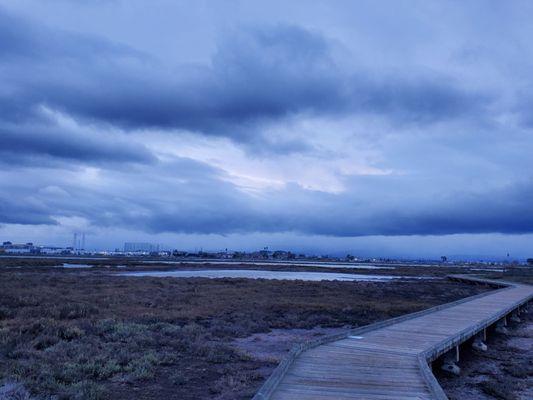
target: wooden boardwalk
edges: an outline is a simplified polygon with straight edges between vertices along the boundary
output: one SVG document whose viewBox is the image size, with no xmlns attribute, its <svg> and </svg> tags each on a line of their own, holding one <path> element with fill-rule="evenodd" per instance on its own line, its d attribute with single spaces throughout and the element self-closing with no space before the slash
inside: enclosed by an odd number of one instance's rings
<svg viewBox="0 0 533 400">
<path fill-rule="evenodd" d="M 308 344 L 294 350 L 278 368 L 256 395 L 253 400 L 299 400 L 364 399 L 374 400 L 396 399 L 446 399 L 445 395 L 432 374 L 428 364 L 445 353 L 458 351 L 458 345 L 479 334 L 483 334 L 484 329 L 501 320 L 533 298 L 533 286 L 517 284 L 511 284 L 503 288 L 408 316 L 402 317 L 354 330 L 351 334 L 323 340 L 319 343 Z M 455 276 L 451 279 L 477 281 L 464 276 Z M 501 282 L 483 280 L 483 283 L 502 286 Z"/>
</svg>

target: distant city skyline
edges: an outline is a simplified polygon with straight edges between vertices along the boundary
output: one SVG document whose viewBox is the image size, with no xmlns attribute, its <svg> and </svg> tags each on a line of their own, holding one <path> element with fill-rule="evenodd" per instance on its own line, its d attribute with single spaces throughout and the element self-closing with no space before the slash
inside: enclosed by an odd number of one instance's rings
<svg viewBox="0 0 533 400">
<path fill-rule="evenodd" d="M 242 238 L 231 235 L 223 237 L 210 236 L 201 238 L 184 235 L 173 243 L 169 238 L 175 235 L 170 235 L 165 237 L 155 236 L 160 239 L 149 243 L 158 246 L 162 250 L 180 250 L 193 252 L 204 251 L 212 252 L 219 251 L 257 251 L 267 246 L 271 250 L 283 250 L 314 255 L 344 256 L 350 254 L 363 257 L 421 259 L 439 259 L 444 255 L 453 260 L 525 260 L 531 257 L 532 252 L 527 246 L 531 239 L 528 235 L 511 236 L 507 235 L 492 235 L 469 237 L 462 235 L 455 235 L 445 238 L 450 242 L 443 244 L 442 236 L 428 237 L 403 237 L 341 238 L 332 244 L 331 239 L 324 244 L 324 238 L 318 237 L 293 238 L 292 235 L 246 235 Z M 123 250 L 125 242 L 121 242 L 118 234 L 113 236 L 108 240 L 88 236 L 86 250 L 93 251 L 106 251 Z M 65 241 L 47 242 L 26 240 L 22 237 L 7 238 L 0 235 L 0 243 L 7 240 L 17 243 L 33 242 L 37 245 L 68 247 L 72 245 L 66 237 Z M 140 243 L 154 238 L 153 234 L 128 238 L 132 242 Z M 406 240 L 424 247 L 419 249 L 405 244 Z M 240 244 L 245 240 L 246 244 Z"/>
<path fill-rule="evenodd" d="M 388 257 L 438 257 L 445 254 L 532 257 L 533 239 L 533 50 L 532 1 L 429 2 L 425 1 L 249 1 L 205 2 L 156 0 L 148 8 L 143 0 L 68 1 L 0 1 L 0 239 L 63 245 L 71 243 L 74 232 L 84 232 L 89 248 L 121 248 L 126 241 L 150 242 L 180 248 L 253 250 L 265 246 L 314 253 L 351 253 Z"/>
</svg>

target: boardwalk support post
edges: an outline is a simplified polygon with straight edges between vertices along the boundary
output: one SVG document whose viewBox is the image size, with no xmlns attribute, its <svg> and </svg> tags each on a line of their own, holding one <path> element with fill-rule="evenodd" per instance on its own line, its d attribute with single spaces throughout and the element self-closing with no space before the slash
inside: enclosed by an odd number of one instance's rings
<svg viewBox="0 0 533 400">
<path fill-rule="evenodd" d="M 511 322 L 516 323 L 520 323 L 521 321 L 521 320 L 518 315 L 517 311 L 514 311 L 511 315 L 510 320 Z"/>
<path fill-rule="evenodd" d="M 484 352 L 487 351 L 487 346 L 485 342 L 484 344 L 485 337 L 484 332 L 480 333 L 474 338 L 474 339 L 472 343 L 472 348 L 476 350 Z"/>
<path fill-rule="evenodd" d="M 497 322 L 495 331 L 500 334 L 508 334 L 508 331 L 506 327 L 507 325 L 507 321 L 506 316 L 499 321 Z"/>
<path fill-rule="evenodd" d="M 460 375 L 461 369 L 456 363 L 459 362 L 459 346 L 455 346 L 455 349 L 451 350 L 444 355 L 443 361 L 441 369 L 452 374 L 456 375 Z"/>
</svg>

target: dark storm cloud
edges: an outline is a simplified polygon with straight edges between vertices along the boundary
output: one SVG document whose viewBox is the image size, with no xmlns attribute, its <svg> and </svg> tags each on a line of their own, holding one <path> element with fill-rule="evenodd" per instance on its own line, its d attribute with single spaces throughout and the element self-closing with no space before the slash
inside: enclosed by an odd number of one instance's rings
<svg viewBox="0 0 533 400">
<path fill-rule="evenodd" d="M 414 235 L 443 235 L 461 233 L 494 233 L 517 234 L 531 233 L 533 229 L 533 211 L 530 206 L 533 196 L 533 183 L 529 183 L 475 195 L 471 195 L 464 193 L 438 199 L 431 197 L 423 198 L 422 194 L 398 200 L 396 205 L 389 204 L 376 200 L 374 204 L 365 204 L 361 207 L 356 206 L 360 199 L 341 198 L 329 200 L 333 207 L 325 207 L 322 218 L 310 218 L 303 215 L 299 218 L 300 232 L 350 237 L 355 236 L 380 235 L 391 236 Z"/>
<path fill-rule="evenodd" d="M 38 165 L 43 162 L 48 162 L 54 159 L 84 162 L 101 162 L 122 163 L 126 162 L 143 163 L 155 162 L 156 159 L 143 144 L 134 144 L 122 139 L 117 139 L 113 134 L 89 134 L 73 128 L 69 129 L 61 126 L 52 117 L 25 100 L 20 101 L 16 96 L 12 100 L 0 97 L 0 163 L 17 164 L 23 164 L 32 163 Z"/>
<path fill-rule="evenodd" d="M 209 233 L 289 232 L 346 237 L 374 235 L 438 235 L 460 233 L 504 233 L 511 234 L 533 232 L 533 211 L 530 206 L 533 200 L 533 183 L 475 196 L 465 195 L 443 199 L 436 204 L 427 199 L 423 202 L 415 198 L 403 199 L 407 204 L 410 200 L 413 205 L 407 208 L 404 204 L 394 205 L 358 197 L 353 193 L 338 195 L 320 193 L 298 189 L 301 193 L 279 192 L 277 196 L 259 201 L 250 201 L 227 185 L 217 185 L 216 196 L 206 196 L 204 191 L 190 193 L 175 204 L 167 204 L 168 208 L 162 207 L 145 207 L 150 210 L 147 215 L 129 220 L 121 220 L 123 224 L 138 228 L 147 228 L 153 232 Z"/>
<path fill-rule="evenodd" d="M 400 73 L 374 77 L 367 71 L 347 71 L 337 65 L 330 41 L 319 33 L 294 26 L 281 25 L 259 28 L 243 28 L 221 37 L 210 66 L 183 65 L 170 69 L 132 49 L 96 38 L 41 27 L 7 15 L 0 10 L 0 41 L 4 50 L 0 55 L 0 66 L 8 94 L 13 101 L 2 114 L 3 118 L 12 119 L 32 118 L 35 107 L 41 105 L 62 111 L 81 120 L 115 125 L 127 129 L 155 128 L 188 130 L 208 135 L 224 136 L 248 145 L 283 153 L 308 149 L 306 143 L 280 142 L 265 137 L 262 128 L 290 116 L 302 114 L 321 115 L 378 114 L 396 123 L 427 123 L 460 117 L 483 110 L 489 102 L 487 95 L 465 91 L 447 77 L 436 74 L 407 75 Z"/>
<path fill-rule="evenodd" d="M 533 128 L 533 84 L 532 84 L 523 88 L 517 93 L 516 100 L 513 111 L 517 117 L 521 126 L 529 130 Z"/>
<path fill-rule="evenodd" d="M 226 188 L 221 197 L 206 200 L 210 207 L 205 207 L 205 202 L 200 208 L 193 200 L 180 208 L 166 211 L 155 210 L 144 218 L 129 222 L 138 227 L 147 227 L 154 232 L 216 233 L 283 232 L 296 232 L 306 234 L 345 237 L 376 235 L 396 236 L 409 235 L 442 235 L 460 233 L 493 233 L 518 234 L 533 232 L 533 211 L 530 206 L 533 200 L 533 182 L 495 191 L 487 192 L 474 196 L 466 194 L 444 198 L 436 202 L 432 198 L 418 199 L 414 196 L 404 199 L 396 205 L 380 201 L 362 198 L 353 193 L 338 195 L 318 193 L 301 189 L 297 196 L 289 192 L 278 193 L 278 197 L 252 203 L 230 196 Z"/>
<path fill-rule="evenodd" d="M 357 93 L 353 96 L 356 108 L 364 110 L 369 113 L 376 113 L 392 119 L 396 123 L 420 123 L 424 124 L 470 116 L 474 113 L 485 113 L 491 101 L 491 96 L 487 93 L 480 93 L 470 92 L 462 89 L 452 80 L 444 76 L 424 76 L 420 76 L 390 77 L 386 81 L 376 82 L 371 87 L 366 87 L 367 92 L 358 97 Z M 361 83 L 361 87 L 365 87 L 365 83 Z"/>
<path fill-rule="evenodd" d="M 0 41 L 2 48 L 0 55 L 0 60 L 24 61 L 24 59 L 30 59 L 34 61 L 41 61 L 59 58 L 63 61 L 70 59 L 85 61 L 93 56 L 114 58 L 127 57 L 139 57 L 146 58 L 147 55 L 123 45 L 114 43 L 94 36 L 51 29 L 39 24 L 32 23 L 9 13 L 0 7 Z"/>
<path fill-rule="evenodd" d="M 123 140 L 119 140 L 86 134 L 79 134 L 67 131 L 55 125 L 47 126 L 28 126 L 0 125 L 0 140 L 2 144 L 0 148 L 0 162 L 42 165 L 44 158 L 60 159 L 88 163 L 98 162 L 121 163 L 151 163 L 157 160 L 143 145 L 131 144 Z"/>
<path fill-rule="evenodd" d="M 397 177 L 381 177 L 378 181 L 366 177 L 355 179 L 354 187 L 358 188 L 342 194 L 319 193 L 297 189 L 282 195 L 292 199 L 290 206 L 285 205 L 289 211 L 283 215 L 283 211 L 276 209 L 275 214 L 282 225 L 285 220 L 288 231 L 292 225 L 301 233 L 340 236 L 356 236 L 379 235 L 393 236 L 410 235 L 440 235 L 460 233 L 505 233 L 509 234 L 528 233 L 533 232 L 533 210 L 530 205 L 533 200 L 533 181 L 510 185 L 493 190 L 474 193 L 466 191 L 437 194 L 431 191 L 422 191 L 418 188 L 427 184 L 423 180 L 410 182 L 401 180 Z M 302 211 L 294 213 L 294 209 Z"/>
<path fill-rule="evenodd" d="M 50 217 L 50 211 L 43 206 L 32 202 L 21 201 L 18 197 L 10 196 L 11 198 L 0 196 L 0 224 L 4 223 L 8 224 L 41 225 L 54 225 L 58 223 Z"/>
<path fill-rule="evenodd" d="M 244 193 L 237 187 L 224 179 L 224 172 L 205 164 L 189 159 L 177 159 L 167 164 L 148 166 L 140 171 L 116 171 L 107 185 L 91 189 L 80 186 L 68 179 L 46 176 L 40 176 L 42 190 L 36 199 L 30 190 L 16 187 L 19 183 L 13 182 L 10 192 L 18 193 L 19 201 L 4 204 L 0 214 L 0 223 L 53 223 L 55 217 L 82 217 L 92 225 L 102 227 L 124 227 L 156 233 L 167 232 L 194 234 L 223 234 L 265 232 L 294 232 L 303 234 L 348 237 L 375 235 L 399 236 L 412 235 L 440 235 L 460 233 L 494 233 L 517 234 L 533 232 L 533 182 L 529 181 L 493 190 L 476 193 L 459 192 L 441 196 L 413 190 L 423 181 L 404 182 L 396 177 L 382 177 L 380 183 L 368 178 L 357 178 L 359 189 L 336 194 L 308 190 L 294 184 L 282 189 L 258 196 Z M 50 185 L 59 185 L 60 189 L 49 190 Z M 379 189 L 384 185 L 388 186 L 395 191 Z"/>
</svg>

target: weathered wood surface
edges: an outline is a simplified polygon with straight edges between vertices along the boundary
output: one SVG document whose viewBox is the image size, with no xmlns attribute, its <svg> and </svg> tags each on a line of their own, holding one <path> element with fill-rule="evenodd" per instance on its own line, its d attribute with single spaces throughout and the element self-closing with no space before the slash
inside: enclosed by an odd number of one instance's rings
<svg viewBox="0 0 533 400">
<path fill-rule="evenodd" d="M 293 351 L 253 399 L 291 400 L 370 399 L 380 400 L 391 399 L 446 399 L 444 393 L 430 372 L 427 363 L 467 340 L 533 298 L 533 286 L 482 280 L 483 283 L 507 287 L 412 315 L 352 331 L 350 335 L 322 340 L 317 343 L 302 346 Z M 470 277 L 453 275 L 452 279 L 473 281 Z"/>
</svg>

